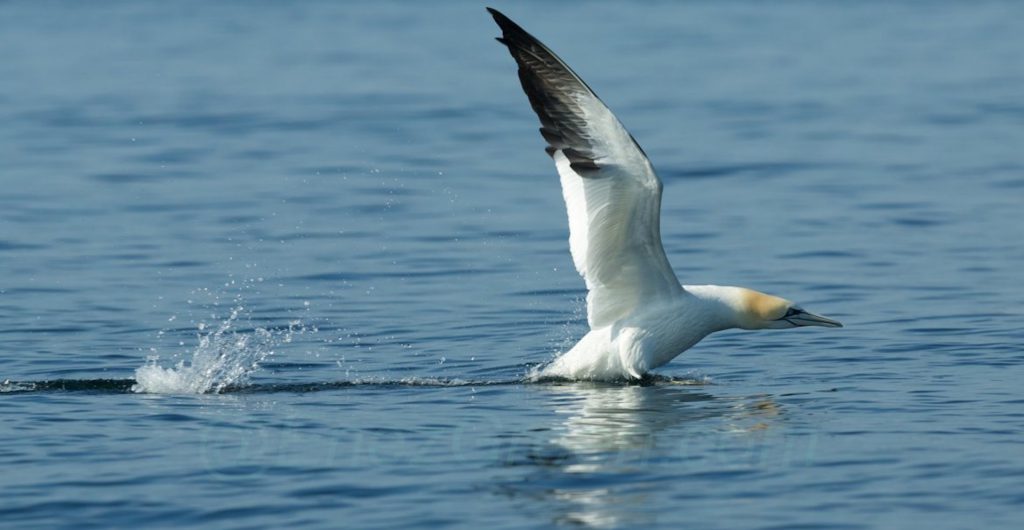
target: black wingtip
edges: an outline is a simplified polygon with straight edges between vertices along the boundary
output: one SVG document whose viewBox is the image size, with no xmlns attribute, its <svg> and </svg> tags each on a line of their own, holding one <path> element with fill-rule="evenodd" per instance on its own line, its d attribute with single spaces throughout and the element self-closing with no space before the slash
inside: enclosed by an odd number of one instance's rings
<svg viewBox="0 0 1024 530">
<path fill-rule="evenodd" d="M 496 40 L 500 43 L 508 47 L 511 47 L 510 43 L 508 39 L 510 33 L 521 32 L 522 30 L 506 16 L 496 9 L 487 6 L 486 9 L 492 16 L 504 35 L 501 37 L 497 37 Z"/>
<path fill-rule="evenodd" d="M 491 14 L 495 21 L 506 35 L 511 32 L 525 32 L 522 28 L 502 13 L 494 8 L 486 7 L 487 11 Z"/>
<path fill-rule="evenodd" d="M 492 16 L 499 25 L 502 25 L 502 20 L 508 20 L 506 16 L 499 11 L 491 7 L 486 7 L 487 12 Z"/>
</svg>

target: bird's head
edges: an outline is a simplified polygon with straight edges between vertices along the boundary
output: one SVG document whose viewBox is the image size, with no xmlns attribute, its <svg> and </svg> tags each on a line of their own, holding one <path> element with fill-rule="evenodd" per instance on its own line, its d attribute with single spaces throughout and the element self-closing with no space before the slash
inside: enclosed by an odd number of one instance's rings
<svg viewBox="0 0 1024 530">
<path fill-rule="evenodd" d="M 841 323 L 835 320 L 806 311 L 788 300 L 775 296 L 744 288 L 737 288 L 732 302 L 737 315 L 737 327 L 744 329 L 783 329 L 807 326 L 842 327 Z"/>
</svg>

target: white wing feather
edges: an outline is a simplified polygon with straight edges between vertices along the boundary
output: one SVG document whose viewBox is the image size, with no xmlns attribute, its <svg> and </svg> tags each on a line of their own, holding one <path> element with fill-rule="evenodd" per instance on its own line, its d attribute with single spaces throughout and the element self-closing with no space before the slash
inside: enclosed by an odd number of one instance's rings
<svg viewBox="0 0 1024 530">
<path fill-rule="evenodd" d="M 567 158 L 560 152 L 555 152 L 554 158 L 560 177 L 568 214 L 570 233 L 569 241 L 575 267 L 584 279 L 588 290 L 587 304 L 589 324 L 593 329 L 609 325 L 641 308 L 641 304 L 677 295 L 682 289 L 665 256 L 660 239 L 659 218 L 661 190 L 660 183 L 652 190 L 630 175 L 606 168 L 600 171 L 609 173 L 601 177 L 582 177 L 572 169 Z"/>
<path fill-rule="evenodd" d="M 571 254 L 576 268 L 585 280 L 588 290 L 588 320 L 592 329 L 611 325 L 642 309 L 641 305 L 676 296 L 683 291 L 665 255 L 660 238 L 660 212 L 662 184 L 644 153 L 614 115 L 575 73 L 549 49 L 513 22 L 496 11 L 489 9 L 503 32 L 501 42 L 507 45 L 518 65 L 521 84 L 542 124 L 541 132 L 549 144 L 547 151 L 554 159 L 560 178 L 569 218 Z"/>
</svg>

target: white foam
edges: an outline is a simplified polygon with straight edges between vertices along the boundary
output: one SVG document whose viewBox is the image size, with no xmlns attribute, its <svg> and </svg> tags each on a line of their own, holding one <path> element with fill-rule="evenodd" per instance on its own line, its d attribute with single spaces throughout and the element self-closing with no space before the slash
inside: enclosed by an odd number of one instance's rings
<svg viewBox="0 0 1024 530">
<path fill-rule="evenodd" d="M 290 342 L 299 322 L 293 322 L 287 330 L 275 331 L 260 328 L 244 333 L 236 331 L 233 327 L 243 309 L 239 306 L 232 311 L 231 316 L 213 331 L 204 333 L 204 327 L 200 325 L 199 344 L 188 361 L 183 360 L 171 367 L 160 366 L 157 358 L 149 358 L 146 364 L 135 370 L 136 383 L 131 389 L 137 393 L 185 394 L 219 393 L 228 386 L 241 384 L 259 367 L 259 363 L 274 354 L 274 347 L 283 342 Z"/>
<path fill-rule="evenodd" d="M 17 382 L 8 380 L 4 380 L 0 385 L 0 393 L 17 392 L 28 392 L 36 390 L 36 384 L 32 382 Z"/>
</svg>

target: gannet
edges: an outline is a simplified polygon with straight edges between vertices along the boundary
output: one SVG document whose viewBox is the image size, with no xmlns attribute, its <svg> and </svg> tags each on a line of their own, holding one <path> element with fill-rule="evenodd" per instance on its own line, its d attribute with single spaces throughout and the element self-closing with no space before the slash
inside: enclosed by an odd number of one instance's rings
<svg viewBox="0 0 1024 530">
<path fill-rule="evenodd" d="M 532 35 L 495 9 L 487 8 L 504 34 L 496 39 L 507 47 L 517 64 L 520 83 L 541 123 L 540 133 L 547 142 L 546 152 L 554 159 L 568 213 L 570 254 L 587 287 L 587 318 L 590 330 L 572 349 L 555 359 L 538 374 L 542 377 L 599 380 L 641 379 L 648 371 L 662 366 L 713 332 L 729 329 L 783 329 L 807 326 L 842 327 L 840 322 L 806 311 L 789 300 L 742 287 L 710 285 L 681 285 L 666 257 L 660 236 L 660 210 L 663 185 L 642 148 L 609 109 L 566 63 Z"/>
</svg>

